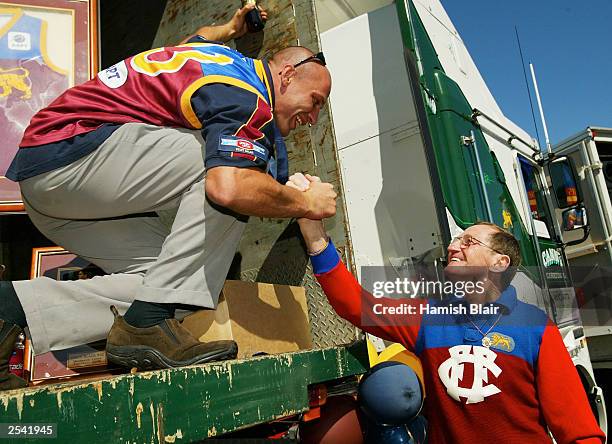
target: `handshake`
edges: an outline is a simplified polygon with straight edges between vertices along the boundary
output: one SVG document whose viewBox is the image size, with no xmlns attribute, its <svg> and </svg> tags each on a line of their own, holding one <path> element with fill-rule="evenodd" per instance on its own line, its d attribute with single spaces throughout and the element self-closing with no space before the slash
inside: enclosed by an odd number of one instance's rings
<svg viewBox="0 0 612 444">
<path fill-rule="evenodd" d="M 322 219 L 335 215 L 336 209 L 336 199 L 337 195 L 331 184 L 321 182 L 320 178 L 308 174 L 296 173 L 291 176 L 285 186 L 287 186 L 303 192 L 307 200 L 309 210 L 304 217 L 297 219 L 305 242 L 308 254 L 312 256 L 321 253 L 327 247 L 329 240 L 323 224 Z"/>
<path fill-rule="evenodd" d="M 290 176 L 286 186 L 294 189 L 303 192 L 307 202 L 307 211 L 303 218 L 314 220 L 321 220 L 335 215 L 336 211 L 336 200 L 337 194 L 334 190 L 333 185 L 321 182 L 320 178 L 316 176 L 312 176 L 308 174 L 297 173 Z"/>
</svg>

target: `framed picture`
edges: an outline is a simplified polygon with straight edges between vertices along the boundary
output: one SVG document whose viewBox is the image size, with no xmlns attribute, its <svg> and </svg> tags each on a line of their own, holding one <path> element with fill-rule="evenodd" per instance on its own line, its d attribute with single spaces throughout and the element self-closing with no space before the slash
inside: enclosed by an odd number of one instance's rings
<svg viewBox="0 0 612 444">
<path fill-rule="evenodd" d="M 89 262 L 72 253 L 69 252 L 60 247 L 43 247 L 39 248 L 34 248 L 32 252 L 32 263 L 30 275 L 30 279 L 43 276 L 56 280 L 75 280 L 78 276 L 79 271 L 91 266 Z"/>
<path fill-rule="evenodd" d="M 4 177 L 17 150 L 24 131 L 35 113 L 46 106 L 68 88 L 91 78 L 97 70 L 98 51 L 97 32 L 97 0 L 0 0 L 0 136 L 2 143 L 0 154 L 0 212 L 22 212 L 24 208 L 22 203 L 18 185 Z"/>
<path fill-rule="evenodd" d="M 63 378 L 79 378 L 88 375 L 110 372 L 117 368 L 108 366 L 105 351 L 105 341 L 100 341 L 71 348 L 35 355 L 32 349 L 30 340 L 26 339 L 24 358 L 24 368 L 28 374 L 31 383 L 36 384 Z M 43 276 L 58 280 L 69 280 L 86 279 L 105 274 L 102 270 L 80 257 L 60 247 L 33 248 L 30 277 L 34 278 Z"/>
</svg>

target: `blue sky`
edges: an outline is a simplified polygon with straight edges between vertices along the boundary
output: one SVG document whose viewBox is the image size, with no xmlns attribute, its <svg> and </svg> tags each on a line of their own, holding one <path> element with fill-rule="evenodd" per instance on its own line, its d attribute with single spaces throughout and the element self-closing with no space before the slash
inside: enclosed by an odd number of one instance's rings
<svg viewBox="0 0 612 444">
<path fill-rule="evenodd" d="M 519 0 L 503 1 L 481 0 L 440 0 L 468 48 L 471 55 L 505 115 L 535 137 L 535 131 L 515 34 L 514 25 L 518 28 L 530 86 L 532 88 L 528 63 L 533 63 L 542 100 L 551 143 L 556 143 L 590 126 L 612 127 L 612 0 Z M 545 144 L 535 97 L 531 90 L 541 144 Z"/>
</svg>

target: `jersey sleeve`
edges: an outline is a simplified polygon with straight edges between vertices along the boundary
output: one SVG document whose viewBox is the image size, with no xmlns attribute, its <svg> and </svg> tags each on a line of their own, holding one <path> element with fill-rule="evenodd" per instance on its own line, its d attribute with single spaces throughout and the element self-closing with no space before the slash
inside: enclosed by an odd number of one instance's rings
<svg viewBox="0 0 612 444">
<path fill-rule="evenodd" d="M 576 369 L 567 351 L 557 327 L 549 320 L 542 337 L 537 363 L 536 376 L 537 392 L 544 418 L 557 443 L 562 444 L 576 443 L 583 444 L 603 444 L 606 436 L 598 426 Z"/>
<path fill-rule="evenodd" d="M 377 298 L 363 288 L 342 262 L 331 240 L 326 249 L 318 255 L 311 257 L 314 273 L 334 310 L 343 318 L 361 329 L 378 337 L 391 341 L 400 343 L 410 350 L 414 352 L 422 317 L 420 307 L 426 304 L 426 299 L 410 298 L 394 299 L 385 297 Z M 399 310 L 402 314 L 395 314 Z"/>
<path fill-rule="evenodd" d="M 272 111 L 270 107 L 261 97 L 254 93 L 233 85 L 218 83 L 214 83 L 200 87 L 191 98 L 191 103 L 196 115 L 202 124 L 202 132 L 205 142 L 205 165 L 206 169 L 219 166 L 246 167 L 255 167 L 265 171 L 269 160 L 273 153 L 274 133 Z"/>
</svg>

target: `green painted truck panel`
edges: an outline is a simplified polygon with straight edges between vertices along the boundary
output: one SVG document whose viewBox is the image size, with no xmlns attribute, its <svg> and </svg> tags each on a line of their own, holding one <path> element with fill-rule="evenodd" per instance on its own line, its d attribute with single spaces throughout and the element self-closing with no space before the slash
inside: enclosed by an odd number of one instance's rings
<svg viewBox="0 0 612 444">
<path fill-rule="evenodd" d="M 84 383 L 66 383 L 0 393 L 0 423 L 57 423 L 58 442 L 117 443 L 143 443 L 190 442 L 308 411 L 307 386 L 363 373 L 368 369 L 367 351 L 364 341 L 351 346 L 321 349 L 175 369 L 131 374 Z"/>
<path fill-rule="evenodd" d="M 408 1 L 409 11 L 405 10 L 404 2 L 396 2 L 404 44 L 411 53 L 410 57 L 421 66 L 419 82 L 420 94 L 425 104 L 427 122 L 433 145 L 433 149 L 442 189 L 444 202 L 460 227 L 466 228 L 476 221 L 488 219 L 484 196 L 472 144 L 467 146 L 462 143 L 462 136 L 469 136 L 473 132 L 481 163 L 493 221 L 500 226 L 504 225 L 503 212 L 509 213 L 513 224 L 508 228 L 519 241 L 523 257 L 523 265 L 529 267 L 524 270 L 536 283 L 541 284 L 541 275 L 533 270 L 540 264 L 533 240 L 523 224 L 516 206 L 506 185 L 506 179 L 478 124 L 472 117 L 472 107 L 457 84 L 445 74 L 433 45 L 412 2 Z"/>
</svg>

